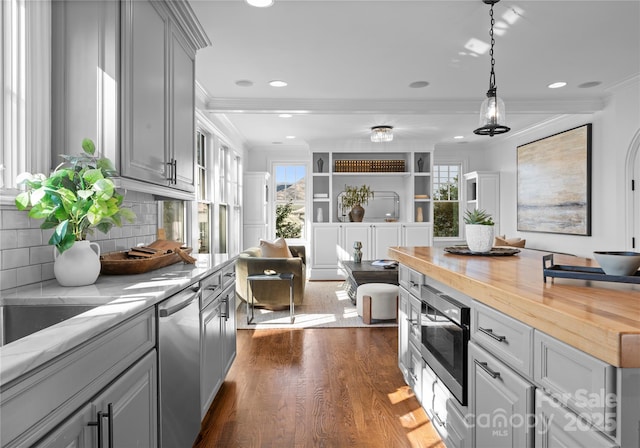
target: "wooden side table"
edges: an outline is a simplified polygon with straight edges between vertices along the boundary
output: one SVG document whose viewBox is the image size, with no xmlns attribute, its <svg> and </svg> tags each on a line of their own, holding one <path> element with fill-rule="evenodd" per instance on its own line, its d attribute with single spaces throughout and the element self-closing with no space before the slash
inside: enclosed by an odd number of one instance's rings
<svg viewBox="0 0 640 448">
<path fill-rule="evenodd" d="M 294 273 L 278 273 L 273 275 L 261 274 L 247 275 L 247 291 L 250 297 L 250 304 L 248 299 L 246 302 L 247 312 L 246 310 L 247 318 L 247 324 L 253 323 L 254 315 L 254 296 L 252 286 L 254 281 L 289 281 L 290 297 L 289 307 L 290 313 L 290 321 L 293 325 L 295 319 L 294 300 L 293 301 L 294 281 Z M 249 315 L 249 308 L 251 308 L 251 315 Z"/>
</svg>

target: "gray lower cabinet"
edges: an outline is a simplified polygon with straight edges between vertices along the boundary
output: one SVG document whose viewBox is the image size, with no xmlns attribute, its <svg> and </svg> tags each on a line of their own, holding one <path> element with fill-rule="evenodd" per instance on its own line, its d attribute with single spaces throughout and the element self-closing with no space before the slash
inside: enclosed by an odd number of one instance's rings
<svg viewBox="0 0 640 448">
<path fill-rule="evenodd" d="M 224 308 L 221 318 L 223 321 L 223 363 L 224 368 L 223 375 L 226 376 L 236 356 L 236 310 L 235 283 L 233 283 L 224 291 L 222 300 Z"/>
<path fill-rule="evenodd" d="M 587 422 L 555 400 L 539 390 L 536 390 L 536 412 L 535 417 L 536 423 L 535 448 L 561 448 L 578 447 L 601 448 L 614 448 L 618 445 L 602 435 L 598 430 L 594 428 Z"/>
<path fill-rule="evenodd" d="M 470 410 L 475 417 L 474 434 L 474 446 L 481 448 L 519 447 L 523 448 L 532 447 L 534 433 L 531 421 L 534 413 L 534 386 L 476 344 L 469 342 L 469 354 Z"/>
<path fill-rule="evenodd" d="M 68 419 L 51 434 L 37 444 L 37 448 L 88 447 L 112 446 L 119 447 L 149 447 L 157 445 L 157 388 L 156 384 L 157 372 L 157 357 L 154 349 L 136 363 L 86 405 Z"/>
<path fill-rule="evenodd" d="M 408 347 L 409 341 L 409 322 L 408 315 L 409 293 L 403 288 L 399 288 L 398 307 L 398 364 L 402 374 L 407 380 L 408 364 L 408 357 L 409 351 Z"/>
<path fill-rule="evenodd" d="M 236 331 L 235 264 L 231 263 L 202 281 L 203 299 L 205 305 L 200 314 L 201 335 L 200 340 L 201 365 L 200 372 L 200 395 L 201 417 L 204 418 L 223 382 L 236 356 Z"/>
</svg>

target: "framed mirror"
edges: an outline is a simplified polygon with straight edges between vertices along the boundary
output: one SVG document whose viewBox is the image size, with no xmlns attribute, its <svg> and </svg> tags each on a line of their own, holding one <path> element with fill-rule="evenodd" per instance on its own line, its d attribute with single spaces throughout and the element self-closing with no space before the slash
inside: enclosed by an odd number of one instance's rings
<svg viewBox="0 0 640 448">
<path fill-rule="evenodd" d="M 399 196 L 396 192 L 388 191 L 374 191 L 373 197 L 369 199 L 368 204 L 364 205 L 365 213 L 363 222 L 394 222 L 399 220 Z M 349 210 L 343 210 L 342 203 L 342 199 L 344 195 L 344 191 L 337 196 L 337 217 L 339 222 L 350 222 L 348 215 Z"/>
</svg>

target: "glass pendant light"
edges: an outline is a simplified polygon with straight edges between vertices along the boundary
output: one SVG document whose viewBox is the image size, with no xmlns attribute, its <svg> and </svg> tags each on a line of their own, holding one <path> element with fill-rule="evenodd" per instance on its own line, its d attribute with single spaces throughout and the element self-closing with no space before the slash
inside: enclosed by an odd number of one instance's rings
<svg viewBox="0 0 640 448">
<path fill-rule="evenodd" d="M 474 130 L 474 134 L 491 136 L 508 132 L 510 128 L 504 125 L 505 119 L 505 106 L 503 100 L 497 96 L 497 91 L 494 68 L 495 64 L 494 53 L 494 46 L 495 42 L 493 29 L 495 22 L 493 14 L 493 5 L 501 0 L 482 0 L 486 4 L 491 4 L 490 13 L 491 23 L 490 32 L 491 46 L 490 50 L 491 62 L 491 68 L 489 84 L 489 89 L 487 93 L 487 97 L 483 102 L 481 106 L 480 117 L 480 127 Z"/>
</svg>

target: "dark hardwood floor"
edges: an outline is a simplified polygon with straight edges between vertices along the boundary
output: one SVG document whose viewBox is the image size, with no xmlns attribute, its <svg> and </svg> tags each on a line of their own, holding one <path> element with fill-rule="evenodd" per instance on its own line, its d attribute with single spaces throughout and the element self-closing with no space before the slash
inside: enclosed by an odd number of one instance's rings
<svg viewBox="0 0 640 448">
<path fill-rule="evenodd" d="M 296 330 L 238 330 L 238 355 L 223 385 L 203 422 L 202 429 L 194 448 L 258 447 L 362 447 L 370 448 L 421 447 L 444 448 L 430 421 L 405 383 L 397 366 L 397 328 L 327 328 Z"/>
</svg>

